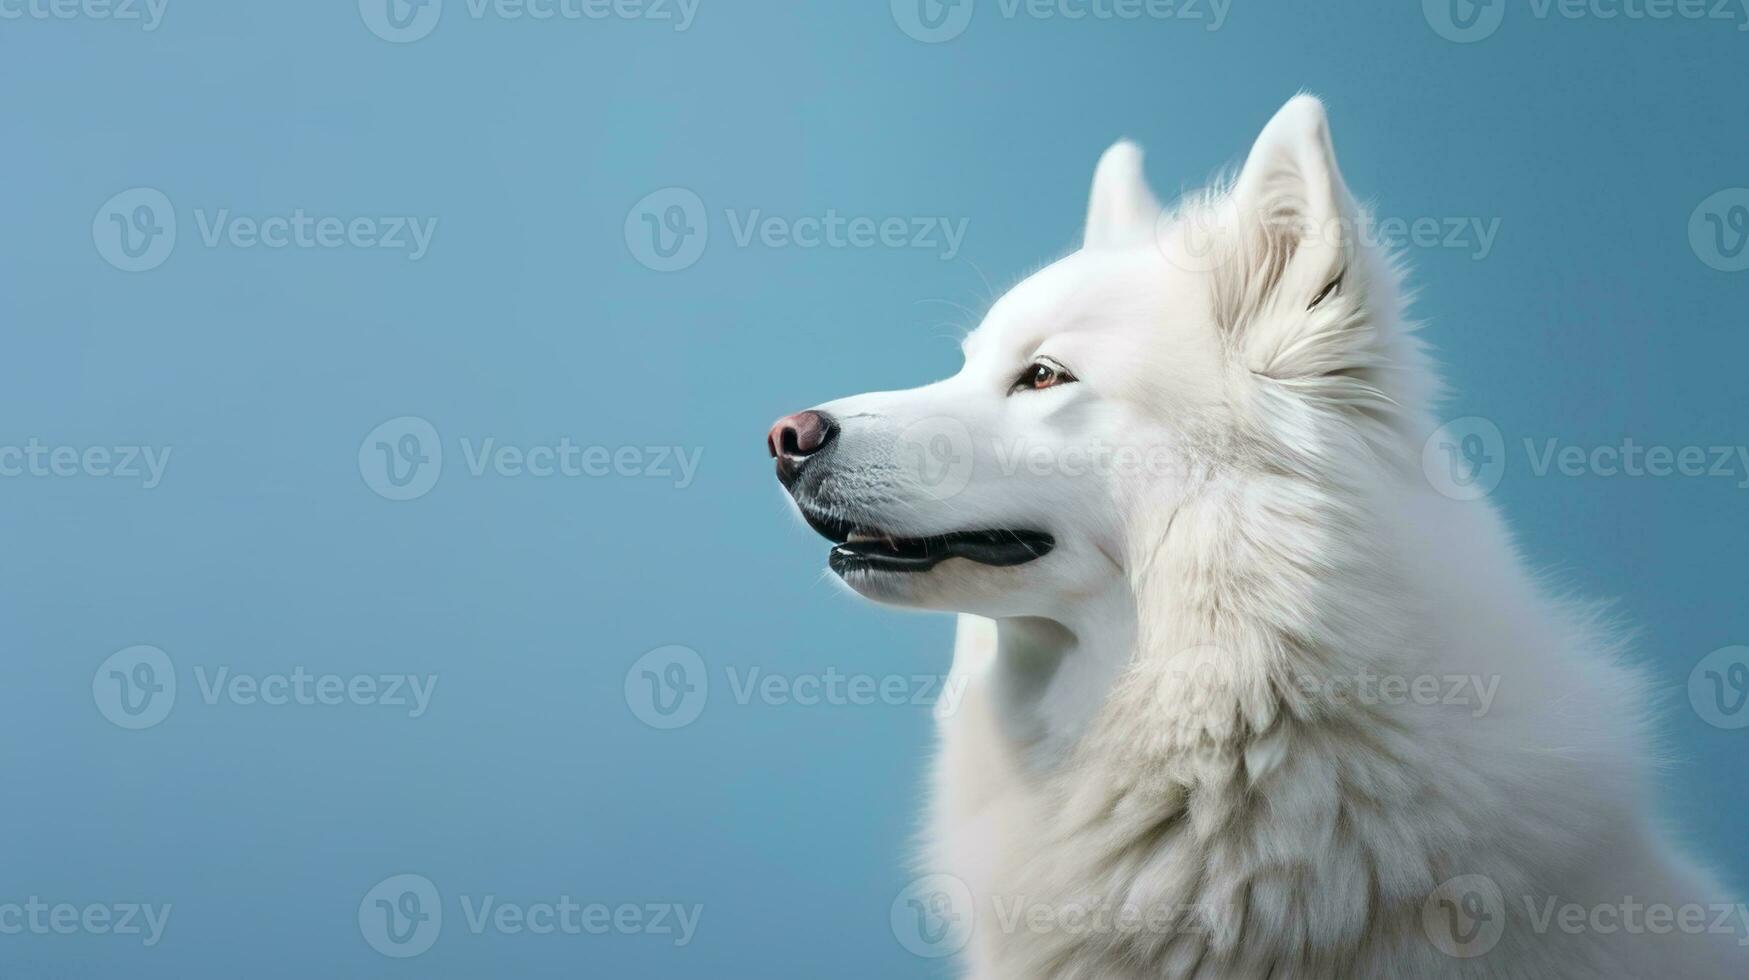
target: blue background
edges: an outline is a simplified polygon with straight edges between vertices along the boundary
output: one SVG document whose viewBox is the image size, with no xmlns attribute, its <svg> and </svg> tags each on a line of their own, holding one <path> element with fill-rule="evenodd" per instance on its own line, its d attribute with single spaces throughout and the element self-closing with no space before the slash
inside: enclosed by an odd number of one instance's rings
<svg viewBox="0 0 1749 980">
<path fill-rule="evenodd" d="M 1736 23 L 1547 18 L 1515 0 L 1496 34 L 1466 45 L 1439 37 L 1416 4 L 1234 5 L 1220 31 L 1201 21 L 1008 18 L 984 0 L 963 35 L 935 45 L 906 36 L 885 3 L 703 3 L 689 31 L 653 22 L 474 19 L 454 0 L 431 36 L 407 45 L 380 40 L 352 4 L 172 2 L 160 28 L 91 19 L 0 21 L 6 180 L 0 194 L 0 444 L 174 446 L 163 485 L 85 477 L 0 479 L 0 622 L 4 628 L 0 901 L 172 902 L 174 915 L 158 947 L 119 936 L 0 936 L 6 977 L 947 976 L 894 941 L 887 906 L 905 882 L 932 729 L 926 707 L 735 704 L 723 669 L 912 675 L 946 671 L 952 621 L 855 602 L 823 577 L 825 547 L 787 513 L 761 442 L 771 418 L 840 394 L 914 384 L 955 370 L 957 336 L 1000 288 L 1076 244 L 1093 160 L 1118 135 L 1140 139 L 1160 192 L 1189 188 L 1240 157 L 1273 109 L 1302 87 L 1326 98 L 1348 183 L 1386 216 L 1500 219 L 1493 252 L 1410 248 L 1420 313 L 1456 392 L 1449 413 L 1493 418 L 1515 456 L 1497 495 L 1533 560 L 1566 589 L 1613 598 L 1666 702 L 1668 810 L 1739 888 L 1749 885 L 1743 733 L 1706 726 L 1684 695 L 1689 669 L 1712 649 L 1749 640 L 1742 479 L 1534 478 L 1521 442 L 1742 444 L 1749 274 L 1709 269 L 1688 245 L 1689 214 L 1714 191 L 1749 184 L 1749 36 Z M 462 927 L 456 896 L 704 904 L 697 938 L 474 935 Z M 438 233 L 422 261 L 393 251 L 204 247 L 193 212 L 438 217 Z M 194 669 L 437 674 L 425 717 L 385 707 L 205 704 Z M 489 436 L 522 446 L 556 442 L 703 449 L 698 479 L 470 477 L 456 444 Z M 722 213 L 947 216 L 968 221 L 963 250 L 736 247 Z M 420 958 L 386 960 L 361 938 L 357 906 L 374 883 L 401 871 L 429 876 L 447 900 L 442 938 Z M 92 674 L 108 655 L 139 642 L 167 651 L 183 688 L 167 720 L 141 732 L 114 727 L 93 705 Z M 622 691 L 632 661 L 667 643 L 693 647 L 712 671 L 711 702 L 693 725 L 659 732 L 635 717 Z M 147 273 L 118 272 L 94 246 L 93 214 L 114 193 L 144 185 L 174 201 L 181 234 L 169 261 Z M 386 501 L 360 478 L 359 441 L 385 418 L 429 419 L 446 441 L 443 478 L 419 500 Z M 660 274 L 637 262 L 622 227 L 641 197 L 671 185 L 695 190 L 713 222 L 707 251 L 690 269 Z"/>
</svg>

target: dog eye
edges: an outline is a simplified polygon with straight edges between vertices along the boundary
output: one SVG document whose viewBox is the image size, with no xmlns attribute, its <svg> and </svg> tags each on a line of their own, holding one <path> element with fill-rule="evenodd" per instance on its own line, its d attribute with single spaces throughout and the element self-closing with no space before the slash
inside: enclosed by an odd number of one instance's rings
<svg viewBox="0 0 1749 980">
<path fill-rule="evenodd" d="M 1022 390 L 1040 390 L 1063 384 L 1076 382 L 1076 378 L 1063 368 L 1045 361 L 1037 361 L 1025 368 L 1011 387 L 1011 392 Z"/>
</svg>

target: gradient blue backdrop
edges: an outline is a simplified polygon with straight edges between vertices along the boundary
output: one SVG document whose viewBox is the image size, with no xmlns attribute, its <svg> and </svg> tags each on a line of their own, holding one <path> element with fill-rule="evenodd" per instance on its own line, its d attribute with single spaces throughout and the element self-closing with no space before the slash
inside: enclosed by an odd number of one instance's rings
<svg viewBox="0 0 1749 980">
<path fill-rule="evenodd" d="M 1193 186 L 1241 155 L 1270 112 L 1301 87 L 1326 97 L 1349 184 L 1386 216 L 1500 219 L 1491 253 L 1412 247 L 1419 308 L 1457 393 L 1449 414 L 1491 417 L 1508 440 L 1732 446 L 1745 441 L 1749 274 L 1710 269 L 1689 245 L 1689 215 L 1710 194 L 1749 183 L 1749 37 L 1736 23 L 1533 17 L 1529 0 L 1511 0 L 1499 30 L 1475 44 L 1442 39 L 1417 4 L 1232 5 L 1224 21 L 1009 18 L 983 0 L 963 35 L 939 44 L 907 37 L 886 3 L 701 3 L 694 24 L 473 18 L 454 0 L 429 38 L 397 45 L 371 33 L 353 2 L 256 4 L 172 0 L 159 28 L 91 18 L 0 20 L 5 187 L 0 190 L 0 444 L 174 446 L 164 481 L 30 477 L 0 479 L 4 645 L 0 901 L 172 902 L 170 928 L 154 949 L 115 935 L 0 935 L 0 974 L 10 977 L 945 977 L 894 941 L 887 907 L 904 882 L 932 725 L 926 708 L 735 704 L 722 670 L 907 674 L 945 671 L 951 622 L 852 602 L 822 576 L 826 547 L 792 521 L 771 477 L 762 434 L 773 417 L 843 393 L 913 384 L 955 370 L 957 335 L 998 289 L 1076 243 L 1092 162 L 1116 136 L 1140 139 L 1162 192 Z M 1739 887 L 1747 886 L 1745 738 L 1697 718 L 1684 691 L 1691 667 L 1713 648 L 1747 641 L 1745 493 L 1733 479 L 1533 478 L 1519 449 L 1497 494 L 1533 559 L 1565 587 L 1619 601 L 1667 705 L 1669 808 Z M 462 926 L 456 894 L 510 899 L 703 903 L 697 938 L 473 935 Z M 203 247 L 193 214 L 437 216 L 431 253 Z M 436 673 L 440 683 L 424 718 L 379 707 L 204 704 L 194 668 L 239 672 Z M 552 441 L 703 449 L 698 479 L 469 477 L 457 441 L 489 437 L 523 446 Z M 966 219 L 963 250 L 736 247 L 723 210 Z M 387 960 L 362 939 L 357 909 L 368 888 L 400 871 L 427 875 L 446 896 L 443 936 L 420 958 Z M 168 719 L 142 732 L 112 726 L 93 704 L 92 674 L 110 653 L 141 642 L 167 651 L 183 688 Z M 360 476 L 358 445 L 378 422 L 408 414 L 429 420 L 446 440 L 444 477 L 417 501 L 383 500 Z M 659 732 L 635 717 L 622 691 L 633 660 L 667 643 L 693 647 L 712 671 L 711 702 L 694 724 Z M 163 190 L 182 226 L 170 259 L 149 273 L 118 272 L 94 246 L 93 215 L 119 190 Z M 694 190 L 710 211 L 710 245 L 690 269 L 659 274 L 634 258 L 623 225 L 639 199 L 665 186 Z"/>
</svg>

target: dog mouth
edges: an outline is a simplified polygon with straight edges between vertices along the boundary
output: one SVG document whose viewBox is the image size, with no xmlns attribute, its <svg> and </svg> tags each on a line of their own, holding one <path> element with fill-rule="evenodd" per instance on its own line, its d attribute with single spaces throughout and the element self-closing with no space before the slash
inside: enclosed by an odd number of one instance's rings
<svg viewBox="0 0 1749 980">
<path fill-rule="evenodd" d="M 1033 529 L 998 529 L 964 530 L 924 536 L 904 536 L 844 520 L 823 517 L 803 509 L 803 516 L 816 531 L 836 544 L 829 554 L 828 567 L 841 576 L 853 571 L 904 572 L 926 572 L 949 558 L 962 558 L 981 564 L 999 567 L 1020 565 L 1045 556 L 1056 544 L 1051 534 Z"/>
</svg>

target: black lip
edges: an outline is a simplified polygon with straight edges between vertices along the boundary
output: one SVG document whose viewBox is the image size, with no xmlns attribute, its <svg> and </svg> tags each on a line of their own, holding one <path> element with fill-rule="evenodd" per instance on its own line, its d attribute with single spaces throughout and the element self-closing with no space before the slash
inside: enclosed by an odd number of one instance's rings
<svg viewBox="0 0 1749 980">
<path fill-rule="evenodd" d="M 1000 529 L 956 532 L 922 538 L 893 538 L 842 543 L 833 548 L 829 558 L 829 566 L 840 575 L 853 570 L 870 570 L 904 572 L 927 571 L 948 558 L 964 558 L 981 564 L 1002 567 L 1024 564 L 1043 556 L 1054 548 L 1054 538 L 1045 532 Z"/>
<path fill-rule="evenodd" d="M 821 516 L 803 508 L 803 516 L 817 532 L 836 543 L 829 556 L 829 568 L 841 575 L 854 571 L 919 572 L 928 570 L 950 558 L 962 558 L 982 564 L 1000 567 L 1019 565 L 1042 557 L 1054 548 L 1054 538 L 1046 532 L 1024 529 L 995 529 L 960 531 L 920 537 L 902 537 L 862 527 L 849 521 Z M 848 539 L 857 531 L 863 531 L 854 542 Z"/>
</svg>

